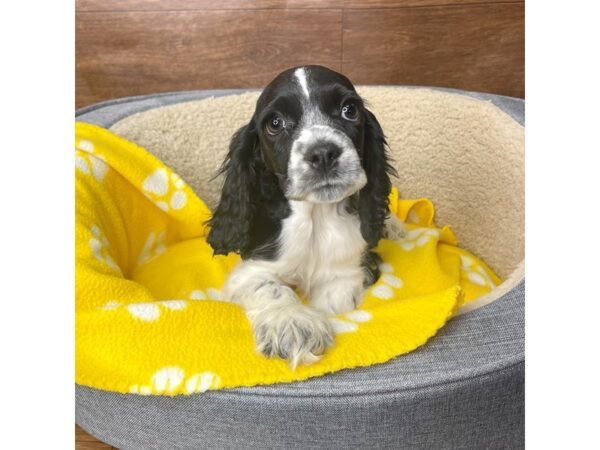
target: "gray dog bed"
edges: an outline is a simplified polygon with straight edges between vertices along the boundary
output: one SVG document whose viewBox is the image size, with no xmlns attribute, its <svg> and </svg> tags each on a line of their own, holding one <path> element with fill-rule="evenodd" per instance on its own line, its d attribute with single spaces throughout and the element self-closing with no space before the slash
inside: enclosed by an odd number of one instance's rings
<svg viewBox="0 0 600 450">
<path fill-rule="evenodd" d="M 437 223 L 453 225 L 463 246 L 484 259 L 505 281 L 490 294 L 468 305 L 422 348 L 381 365 L 347 370 L 302 382 L 207 392 L 189 396 L 171 397 L 122 394 L 76 385 L 76 422 L 102 441 L 123 449 L 173 449 L 177 448 L 256 449 L 366 448 L 381 449 L 515 449 L 524 447 L 524 286 L 523 263 L 523 144 L 524 100 L 498 96 L 441 89 L 386 87 L 363 87 L 358 90 L 366 98 L 385 131 L 401 178 L 395 183 L 404 197 L 430 197 L 436 206 Z M 101 125 L 147 148 L 182 175 L 211 208 L 218 202 L 219 182 L 207 182 L 224 156 L 231 133 L 249 120 L 258 91 L 226 91 L 185 92 L 121 99 L 94 105 L 77 111 L 77 120 Z"/>
</svg>

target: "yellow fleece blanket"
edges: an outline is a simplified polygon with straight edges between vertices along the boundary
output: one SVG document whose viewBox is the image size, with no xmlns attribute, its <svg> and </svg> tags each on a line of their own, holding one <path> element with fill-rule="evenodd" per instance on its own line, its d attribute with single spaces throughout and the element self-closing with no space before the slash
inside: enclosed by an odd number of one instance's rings
<svg viewBox="0 0 600 450">
<path fill-rule="evenodd" d="M 380 363 L 418 348 L 437 332 L 454 313 L 459 305 L 490 291 L 500 280 L 482 261 L 456 246 L 457 240 L 450 227 L 437 228 L 433 221 L 434 210 L 430 200 L 400 200 L 395 189 L 391 195 L 391 211 L 407 223 L 409 231 L 406 239 L 397 242 L 382 240 L 377 249 L 384 261 L 380 268 L 383 276 L 366 292 L 363 303 L 356 311 L 330 318 L 336 333 L 335 344 L 317 363 L 292 370 L 287 362 L 279 359 L 268 359 L 255 352 L 251 328 L 242 308 L 221 298 L 220 291 L 228 272 L 240 260 L 237 255 L 212 257 L 212 250 L 205 240 L 207 230 L 204 224 L 211 212 L 181 178 L 146 150 L 99 127 L 78 123 L 76 127 L 76 382 L 82 385 L 124 393 L 173 395 L 199 393 L 207 390 L 301 380 L 343 369 Z"/>
</svg>

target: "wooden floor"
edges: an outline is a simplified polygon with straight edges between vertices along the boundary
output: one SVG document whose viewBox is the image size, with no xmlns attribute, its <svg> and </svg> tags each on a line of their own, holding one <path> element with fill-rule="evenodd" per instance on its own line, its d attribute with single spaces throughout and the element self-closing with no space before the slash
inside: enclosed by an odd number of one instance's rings
<svg viewBox="0 0 600 450">
<path fill-rule="evenodd" d="M 442 86 L 489 92 L 520 97 L 524 97 L 524 1 L 514 0 L 227 0 L 76 0 L 76 103 L 78 107 L 110 98 L 178 90 L 248 87 L 262 87 L 283 69 L 302 64 L 322 64 L 344 73 L 356 84 L 409 84 Z"/>
<path fill-rule="evenodd" d="M 113 449 L 115 448 L 98 440 L 84 431 L 81 427 L 75 425 L 75 434 L 76 450 L 102 450 Z"/>
</svg>

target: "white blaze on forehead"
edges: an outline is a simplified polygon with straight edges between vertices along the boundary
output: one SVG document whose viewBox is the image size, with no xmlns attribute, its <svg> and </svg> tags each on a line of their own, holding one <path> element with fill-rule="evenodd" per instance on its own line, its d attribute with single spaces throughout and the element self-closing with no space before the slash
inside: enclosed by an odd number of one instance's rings
<svg viewBox="0 0 600 450">
<path fill-rule="evenodd" d="M 309 97 L 308 83 L 307 76 L 306 72 L 304 68 L 299 68 L 295 70 L 294 75 L 299 83 L 306 98 L 308 99 Z"/>
</svg>

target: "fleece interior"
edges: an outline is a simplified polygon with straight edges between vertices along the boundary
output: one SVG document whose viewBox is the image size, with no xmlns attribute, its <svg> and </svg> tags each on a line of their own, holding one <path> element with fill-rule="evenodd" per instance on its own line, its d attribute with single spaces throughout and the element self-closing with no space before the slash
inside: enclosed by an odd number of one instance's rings
<svg viewBox="0 0 600 450">
<path fill-rule="evenodd" d="M 379 121 L 386 135 L 394 165 L 400 176 L 392 182 L 404 198 L 430 198 L 436 205 L 436 224 L 453 226 L 461 245 L 485 261 L 506 282 L 497 288 L 498 293 L 506 291 L 522 279 L 524 251 L 524 128 L 492 103 L 457 94 L 421 88 L 382 87 L 364 86 L 357 89 Z M 132 115 L 114 124 L 111 131 L 144 147 L 177 172 L 213 210 L 218 202 L 222 180 L 213 178 L 226 154 L 232 134 L 251 119 L 259 92 L 248 92 L 242 94 L 191 101 L 149 110 Z"/>
</svg>

